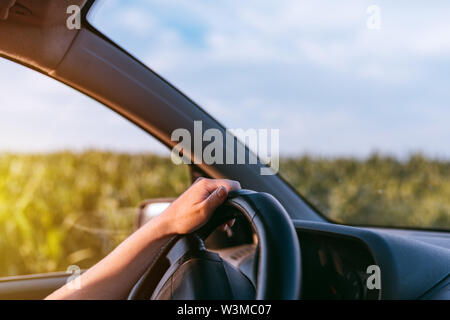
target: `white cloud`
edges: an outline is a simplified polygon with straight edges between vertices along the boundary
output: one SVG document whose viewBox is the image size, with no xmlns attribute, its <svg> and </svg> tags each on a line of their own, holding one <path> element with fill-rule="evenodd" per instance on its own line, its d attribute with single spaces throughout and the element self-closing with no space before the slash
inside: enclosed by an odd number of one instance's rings
<svg viewBox="0 0 450 320">
<path fill-rule="evenodd" d="M 166 151 L 160 144 L 125 119 L 78 92 L 58 82 L 43 75 L 2 58 L 0 62 L 0 89 L 2 102 L 0 106 L 0 151 L 11 151 L 32 152 L 67 149 L 83 150 L 89 148 L 97 148 L 121 151 L 140 152 L 145 151 L 162 152 Z"/>
<path fill-rule="evenodd" d="M 139 35 L 145 35 L 151 28 L 155 28 L 156 26 L 155 22 L 153 21 L 151 16 L 147 15 L 138 8 L 128 8 L 119 14 L 117 18 L 119 19 L 118 23 L 120 23 L 129 32 Z"/>
</svg>

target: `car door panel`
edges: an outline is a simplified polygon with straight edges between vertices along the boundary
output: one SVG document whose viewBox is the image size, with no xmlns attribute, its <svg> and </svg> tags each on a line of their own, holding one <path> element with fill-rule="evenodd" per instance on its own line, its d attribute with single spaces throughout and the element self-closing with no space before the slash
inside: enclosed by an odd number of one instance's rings
<svg viewBox="0 0 450 320">
<path fill-rule="evenodd" d="M 64 272 L 58 272 L 54 273 L 23 276 L 17 276 L 5 278 L 0 278 L 0 300 L 38 300 L 43 299 L 51 293 L 64 285 L 71 274 Z"/>
</svg>

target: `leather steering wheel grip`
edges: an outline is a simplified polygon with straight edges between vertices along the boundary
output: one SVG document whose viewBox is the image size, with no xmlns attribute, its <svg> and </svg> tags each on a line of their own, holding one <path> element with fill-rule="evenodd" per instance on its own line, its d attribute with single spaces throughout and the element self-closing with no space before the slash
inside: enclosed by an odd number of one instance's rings
<svg viewBox="0 0 450 320">
<path fill-rule="evenodd" d="M 230 193 L 227 203 L 240 211 L 250 222 L 258 238 L 259 244 L 256 291 L 256 300 L 292 300 L 299 299 L 301 288 L 301 259 L 299 241 L 291 219 L 278 200 L 271 195 L 266 193 L 259 193 L 247 190 L 237 190 Z"/>
</svg>

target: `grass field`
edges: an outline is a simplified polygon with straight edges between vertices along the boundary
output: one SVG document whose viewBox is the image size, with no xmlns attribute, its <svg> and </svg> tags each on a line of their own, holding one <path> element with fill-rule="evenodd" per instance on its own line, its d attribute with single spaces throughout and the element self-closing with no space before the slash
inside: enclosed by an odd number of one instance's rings
<svg viewBox="0 0 450 320">
<path fill-rule="evenodd" d="M 144 199 L 159 197 L 177 196 L 189 186 L 189 175 L 187 167 L 173 165 L 170 159 L 154 155 L 133 155 L 94 151 L 80 153 L 61 153 L 26 155 L 0 154 L 0 276 L 25 274 L 65 270 L 70 265 L 76 264 L 82 268 L 88 267 L 105 255 L 129 234 L 133 229 L 136 207 Z M 375 155 L 364 161 L 352 159 L 324 159 L 305 156 L 297 158 L 286 158 L 281 160 L 281 175 L 328 217 L 338 221 L 357 224 L 450 228 L 450 162 L 431 160 L 416 154 L 405 161 Z"/>
</svg>

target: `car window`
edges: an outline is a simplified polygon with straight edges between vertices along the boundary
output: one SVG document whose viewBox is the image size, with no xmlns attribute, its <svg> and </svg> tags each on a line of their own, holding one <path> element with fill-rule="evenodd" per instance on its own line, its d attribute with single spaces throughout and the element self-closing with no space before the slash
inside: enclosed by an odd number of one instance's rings
<svg viewBox="0 0 450 320">
<path fill-rule="evenodd" d="M 172 164 L 169 151 L 148 134 L 110 110 L 70 88 L 45 76 L 4 59 L 0 59 L 0 234 L 0 277 L 60 271 L 66 271 L 71 265 L 83 269 L 91 266 L 102 258 L 133 231 L 137 208 L 143 200 L 162 197 L 174 197 L 182 193 L 189 184 L 189 173 L 186 167 Z"/>
<path fill-rule="evenodd" d="M 127 2 L 129 1 L 104 1 L 94 9 L 88 19 L 97 28 L 171 82 L 229 128 L 279 129 L 280 174 L 321 212 L 333 220 L 354 224 L 435 228 L 450 228 L 450 126 L 449 89 L 450 41 L 448 35 L 450 26 L 448 1 L 435 1 L 431 7 L 427 1 L 306 1 L 212 1 L 156 0 Z"/>
</svg>

